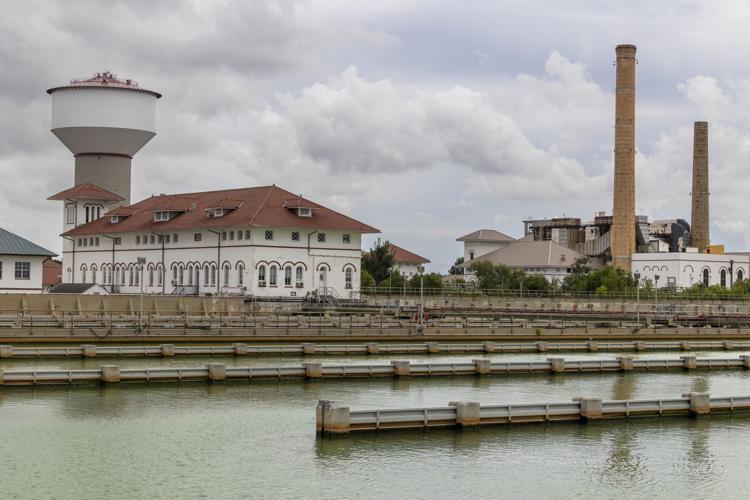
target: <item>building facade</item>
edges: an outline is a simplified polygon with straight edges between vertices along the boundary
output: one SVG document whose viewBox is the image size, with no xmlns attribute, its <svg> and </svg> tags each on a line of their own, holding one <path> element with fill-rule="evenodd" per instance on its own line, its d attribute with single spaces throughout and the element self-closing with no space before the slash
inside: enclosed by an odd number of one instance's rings
<svg viewBox="0 0 750 500">
<path fill-rule="evenodd" d="M 389 244 L 389 251 L 393 257 L 393 268 L 403 276 L 408 279 L 421 273 L 424 269 L 424 265 L 430 263 L 431 261 L 425 258 L 396 245 L 392 244 Z"/>
<path fill-rule="evenodd" d="M 642 281 L 648 279 L 657 287 L 682 288 L 687 288 L 699 283 L 709 286 L 717 285 L 731 287 L 736 281 L 746 279 L 750 270 L 750 256 L 744 255 L 718 254 L 709 254 L 690 252 L 675 252 L 671 253 L 645 253 L 633 254 L 631 258 L 631 273 L 639 273 Z"/>
<path fill-rule="evenodd" d="M 84 191 L 77 186 L 49 198 L 64 201 L 64 217 L 63 282 L 101 284 L 111 292 L 177 294 L 230 294 L 275 297 L 303 297 L 311 293 L 331 294 L 346 298 L 358 295 L 360 286 L 361 234 L 379 232 L 372 227 L 275 186 L 156 196 L 128 206 L 119 206 L 120 201 L 99 191 L 93 199 L 91 186 Z"/>
<path fill-rule="evenodd" d="M 491 229 L 481 229 L 456 239 L 456 241 L 462 242 L 464 247 L 463 250 L 464 263 L 467 263 L 501 248 L 505 247 L 516 240 L 516 239 L 498 231 Z M 470 280 L 475 277 L 469 266 L 464 265 L 464 271 L 465 279 Z"/>
<path fill-rule="evenodd" d="M 57 255 L 15 234 L 0 228 L 0 293 L 40 293 L 44 291 L 43 280 L 43 269 L 45 261 Z"/>
</svg>

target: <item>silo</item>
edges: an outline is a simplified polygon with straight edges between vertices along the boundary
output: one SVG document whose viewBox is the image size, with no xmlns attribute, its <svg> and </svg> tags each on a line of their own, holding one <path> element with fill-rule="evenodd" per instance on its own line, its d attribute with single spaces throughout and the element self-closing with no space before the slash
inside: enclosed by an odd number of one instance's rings
<svg viewBox="0 0 750 500">
<path fill-rule="evenodd" d="M 635 88 L 636 45 L 617 45 L 616 50 L 616 96 L 613 199 L 613 219 L 611 231 L 611 252 L 613 265 L 629 272 L 631 256 L 636 251 L 635 238 Z"/>
<path fill-rule="evenodd" d="M 699 253 L 705 253 L 710 243 L 709 226 L 709 183 L 708 160 L 708 122 L 694 122 L 694 131 L 693 170 L 691 199 L 692 203 L 691 212 L 691 245 L 698 248 Z"/>
<path fill-rule="evenodd" d="M 141 88 L 132 80 L 120 79 L 108 72 L 96 74 L 90 78 L 72 80 L 68 85 L 48 89 L 52 102 L 52 131 L 75 156 L 75 185 L 91 183 L 123 197 L 126 205 L 130 203 L 131 171 L 131 159 L 156 133 L 156 100 L 162 97 L 159 93 Z"/>
</svg>

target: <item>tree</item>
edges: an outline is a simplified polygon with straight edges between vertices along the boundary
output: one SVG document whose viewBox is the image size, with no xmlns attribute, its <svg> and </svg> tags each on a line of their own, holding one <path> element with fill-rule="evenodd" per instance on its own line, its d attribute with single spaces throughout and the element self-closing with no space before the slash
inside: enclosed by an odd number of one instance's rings
<svg viewBox="0 0 750 500">
<path fill-rule="evenodd" d="M 366 270 L 363 270 L 361 274 L 361 287 L 374 287 L 376 283 L 374 279 L 370 273 Z"/>
<path fill-rule="evenodd" d="M 387 278 L 383 280 L 378 283 L 378 287 L 398 289 L 403 289 L 408 286 L 406 279 L 402 276 L 400 272 L 394 269 Z"/>
<path fill-rule="evenodd" d="M 388 240 L 382 242 L 378 239 L 368 253 L 363 254 L 361 264 L 363 271 L 367 271 L 374 280 L 379 284 L 390 277 L 395 259 L 390 251 L 390 244 Z"/>
<path fill-rule="evenodd" d="M 576 261 L 574 266 L 570 275 L 566 277 L 563 286 L 563 291 L 574 292 L 595 292 L 599 294 L 614 292 L 634 291 L 636 287 L 636 282 L 633 276 L 628 272 L 610 265 L 605 266 L 593 271 L 587 269 L 585 263 Z"/>
<path fill-rule="evenodd" d="M 423 279 L 424 289 L 442 289 L 443 285 L 441 276 L 436 273 L 427 273 L 429 274 L 424 274 Z M 415 290 L 419 290 L 421 285 L 421 279 L 419 274 L 415 274 L 409 281 L 410 286 Z"/>
<path fill-rule="evenodd" d="M 463 269 L 464 268 L 460 267 L 464 262 L 464 257 L 459 257 L 451 267 L 449 271 L 450 276 L 451 275 L 460 275 L 464 274 Z"/>
<path fill-rule="evenodd" d="M 479 288 L 484 289 L 492 289 L 501 288 L 513 290 L 520 289 L 522 283 L 525 277 L 524 271 L 515 269 L 511 269 L 501 264 L 494 264 L 488 261 L 482 261 L 472 265 L 472 269 L 478 279 Z"/>
</svg>

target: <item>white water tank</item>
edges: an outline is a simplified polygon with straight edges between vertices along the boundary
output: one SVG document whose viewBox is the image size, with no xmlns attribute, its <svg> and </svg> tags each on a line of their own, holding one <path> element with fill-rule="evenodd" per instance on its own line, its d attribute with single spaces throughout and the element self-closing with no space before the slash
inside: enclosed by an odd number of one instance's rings
<svg viewBox="0 0 750 500">
<path fill-rule="evenodd" d="M 75 184 L 91 183 L 115 193 L 130 201 L 131 158 L 156 134 L 156 101 L 161 97 L 159 93 L 141 88 L 133 80 L 121 79 L 108 72 L 96 74 L 90 78 L 72 80 L 69 85 L 52 88 L 48 90 L 52 100 L 52 132 L 76 157 Z"/>
</svg>

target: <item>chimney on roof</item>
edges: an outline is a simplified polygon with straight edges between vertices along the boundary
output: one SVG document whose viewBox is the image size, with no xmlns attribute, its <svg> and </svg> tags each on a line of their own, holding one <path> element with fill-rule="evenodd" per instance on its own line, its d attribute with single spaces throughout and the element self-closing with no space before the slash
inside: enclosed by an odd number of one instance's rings
<svg viewBox="0 0 750 500">
<path fill-rule="evenodd" d="M 708 122 L 694 122 L 693 178 L 692 176 L 691 211 L 691 245 L 697 247 L 699 253 L 705 253 L 710 243 L 709 226 L 709 183 L 708 160 Z"/>
</svg>

